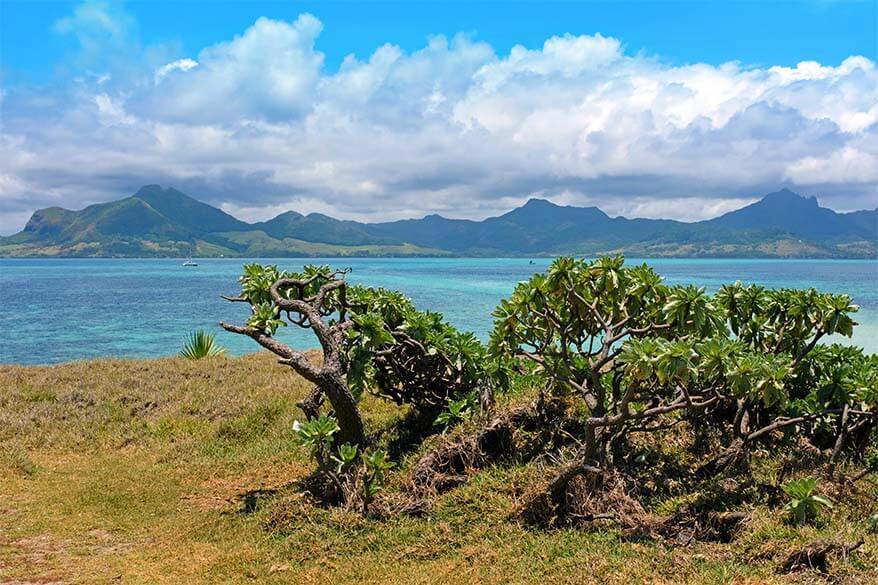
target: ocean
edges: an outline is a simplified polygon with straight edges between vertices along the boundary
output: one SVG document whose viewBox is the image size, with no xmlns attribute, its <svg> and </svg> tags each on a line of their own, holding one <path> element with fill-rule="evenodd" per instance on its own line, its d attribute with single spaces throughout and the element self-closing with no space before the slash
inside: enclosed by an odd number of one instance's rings
<svg viewBox="0 0 878 585">
<path fill-rule="evenodd" d="M 305 262 L 352 268 L 349 281 L 402 290 L 420 308 L 442 312 L 451 323 L 486 340 L 492 325 L 491 313 L 500 299 L 508 295 L 516 283 L 547 267 L 550 259 L 472 259 L 347 258 L 343 259 L 198 259 L 198 267 L 184 267 L 180 259 L 0 259 L 0 363 L 49 364 L 103 356 L 138 358 L 172 355 L 179 351 L 185 335 L 198 328 L 216 332 L 218 342 L 235 355 L 259 350 L 252 340 L 222 331 L 217 325 L 220 320 L 242 323 L 247 317 L 247 305 L 221 300 L 220 295 L 238 293 L 237 278 L 244 262 L 274 263 L 285 269 L 299 269 Z M 773 288 L 813 286 L 823 291 L 850 294 L 860 306 L 853 338 L 839 340 L 861 346 L 870 352 L 878 352 L 878 260 L 651 259 L 647 261 L 671 284 L 698 284 L 713 292 L 723 284 L 739 280 Z M 287 326 L 279 337 L 303 349 L 316 345 L 310 333 Z M 629 258 L 629 264 L 643 261 Z"/>
</svg>

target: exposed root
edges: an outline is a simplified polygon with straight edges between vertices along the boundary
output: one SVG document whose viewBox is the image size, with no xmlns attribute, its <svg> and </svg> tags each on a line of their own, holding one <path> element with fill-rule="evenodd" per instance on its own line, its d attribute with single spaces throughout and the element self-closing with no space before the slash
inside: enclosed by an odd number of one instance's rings
<svg viewBox="0 0 878 585">
<path fill-rule="evenodd" d="M 748 515 L 742 512 L 720 512 L 701 505 L 687 506 L 670 517 L 653 514 L 646 511 L 637 499 L 636 480 L 616 470 L 607 470 L 579 463 L 572 463 L 559 468 L 550 478 L 531 487 L 517 513 L 526 524 L 542 527 L 577 526 L 599 522 L 611 522 L 618 526 L 626 539 L 662 539 L 684 546 L 696 541 L 709 542 L 731 542 Z"/>
<path fill-rule="evenodd" d="M 847 556 L 864 544 L 864 540 L 860 539 L 856 542 L 852 543 L 825 541 L 818 541 L 810 544 L 804 548 L 792 551 L 779 568 L 777 572 L 788 573 L 804 570 L 816 570 L 822 572 L 827 572 L 827 563 L 830 556 L 837 556 L 846 560 Z"/>
<path fill-rule="evenodd" d="M 469 474 L 474 470 L 482 469 L 521 451 L 520 446 L 516 440 L 517 433 L 541 432 L 545 427 L 544 421 L 558 419 L 565 406 L 560 401 L 536 402 L 500 413 L 474 432 L 450 437 L 441 437 L 437 444 L 428 450 L 412 468 L 408 479 L 406 491 L 416 496 L 429 498 L 447 491 L 467 481 Z"/>
<path fill-rule="evenodd" d="M 426 452 L 413 467 L 409 477 L 410 491 L 426 495 L 442 493 L 465 482 L 469 471 L 482 468 L 500 458 L 511 450 L 513 429 L 506 418 L 497 418 L 473 435 L 463 435 L 442 440 L 438 445 Z"/>
<path fill-rule="evenodd" d="M 427 516 L 432 506 L 431 500 L 427 498 L 420 498 L 412 494 L 405 492 L 395 492 L 384 494 L 374 502 L 373 506 L 375 515 L 386 517 L 400 515 L 405 515 L 417 517 Z"/>
<path fill-rule="evenodd" d="M 334 507 L 341 506 L 345 501 L 345 494 L 339 485 L 330 474 L 318 469 L 300 481 L 298 487 L 304 497 L 309 501 L 316 505 L 323 507 Z"/>
<path fill-rule="evenodd" d="M 695 542 L 714 542 L 727 543 L 733 540 L 749 516 L 743 512 L 728 512 L 700 511 L 685 509 L 664 520 L 653 528 L 653 532 L 657 535 L 682 546 L 686 546 Z"/>
<path fill-rule="evenodd" d="M 518 511 L 519 515 L 527 524 L 544 527 L 575 525 L 597 521 L 611 521 L 626 529 L 637 529 L 646 523 L 647 514 L 641 505 L 632 497 L 620 475 L 581 465 L 572 464 L 565 467 L 548 481 L 541 482 L 530 489 Z M 564 485 L 562 490 L 553 490 L 554 485 Z M 558 483 L 558 477 L 564 477 L 563 482 Z"/>
</svg>

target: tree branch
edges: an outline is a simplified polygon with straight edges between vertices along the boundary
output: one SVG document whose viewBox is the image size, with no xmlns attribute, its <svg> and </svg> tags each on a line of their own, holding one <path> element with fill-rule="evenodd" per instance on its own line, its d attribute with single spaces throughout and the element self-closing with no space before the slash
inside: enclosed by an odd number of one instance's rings
<svg viewBox="0 0 878 585">
<path fill-rule="evenodd" d="M 296 350 L 272 337 L 260 330 L 250 327 L 243 327 L 220 322 L 220 326 L 227 331 L 238 334 L 245 335 L 253 339 L 262 346 L 281 358 L 279 362 L 292 367 L 301 375 L 313 383 L 318 384 L 321 371 L 309 361 L 305 354 Z"/>
</svg>

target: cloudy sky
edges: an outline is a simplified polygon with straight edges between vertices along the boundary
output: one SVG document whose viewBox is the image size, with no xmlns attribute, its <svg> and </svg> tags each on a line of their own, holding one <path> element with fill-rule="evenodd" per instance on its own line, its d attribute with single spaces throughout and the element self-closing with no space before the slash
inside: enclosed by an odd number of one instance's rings
<svg viewBox="0 0 878 585">
<path fill-rule="evenodd" d="M 695 220 L 713 216 L 787 186 L 840 211 L 878 207 L 878 5 L 876 1 L 722 2 L 537 3 L 295 2 L 29 2 L 1 0 L 0 13 L 0 235 L 19 231 L 35 208 L 56 205 L 75 209 L 132 194 L 142 184 L 172 185 L 246 220 L 262 220 L 289 209 L 370 221 L 436 214 L 480 218 L 501 213 L 536 195 L 561 203 L 600 206 L 610 214 Z"/>
</svg>

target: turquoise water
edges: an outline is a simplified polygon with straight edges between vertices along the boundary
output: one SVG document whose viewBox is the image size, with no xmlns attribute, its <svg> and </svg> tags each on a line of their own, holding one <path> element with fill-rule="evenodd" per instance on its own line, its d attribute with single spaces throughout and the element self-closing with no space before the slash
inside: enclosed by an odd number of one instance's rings
<svg viewBox="0 0 878 585">
<path fill-rule="evenodd" d="M 0 363 L 55 363 L 97 356 L 146 357 L 176 354 L 186 333 L 199 328 L 217 331 L 219 341 L 237 355 L 258 349 L 251 340 L 221 331 L 216 324 L 221 320 L 243 322 L 248 314 L 245 304 L 224 302 L 219 295 L 237 293 L 237 279 L 244 259 L 201 259 L 197 268 L 185 268 L 175 259 L 0 259 Z M 549 265 L 545 259 L 477 259 L 458 258 L 452 259 L 341 259 L 309 260 L 353 269 L 350 280 L 404 291 L 419 308 L 441 311 L 452 323 L 485 339 L 491 328 L 491 312 L 499 300 L 510 293 L 515 284 Z M 721 284 L 738 280 L 774 287 L 815 287 L 825 291 L 850 293 L 861 308 L 856 318 L 860 323 L 851 342 L 878 353 L 878 261 L 764 260 L 663 259 L 648 261 L 671 283 L 697 283 L 714 292 Z M 289 327 L 281 331 L 282 338 L 303 348 L 315 345 L 308 333 Z M 275 259 L 266 261 L 291 270 L 302 267 L 302 259 Z"/>
</svg>

